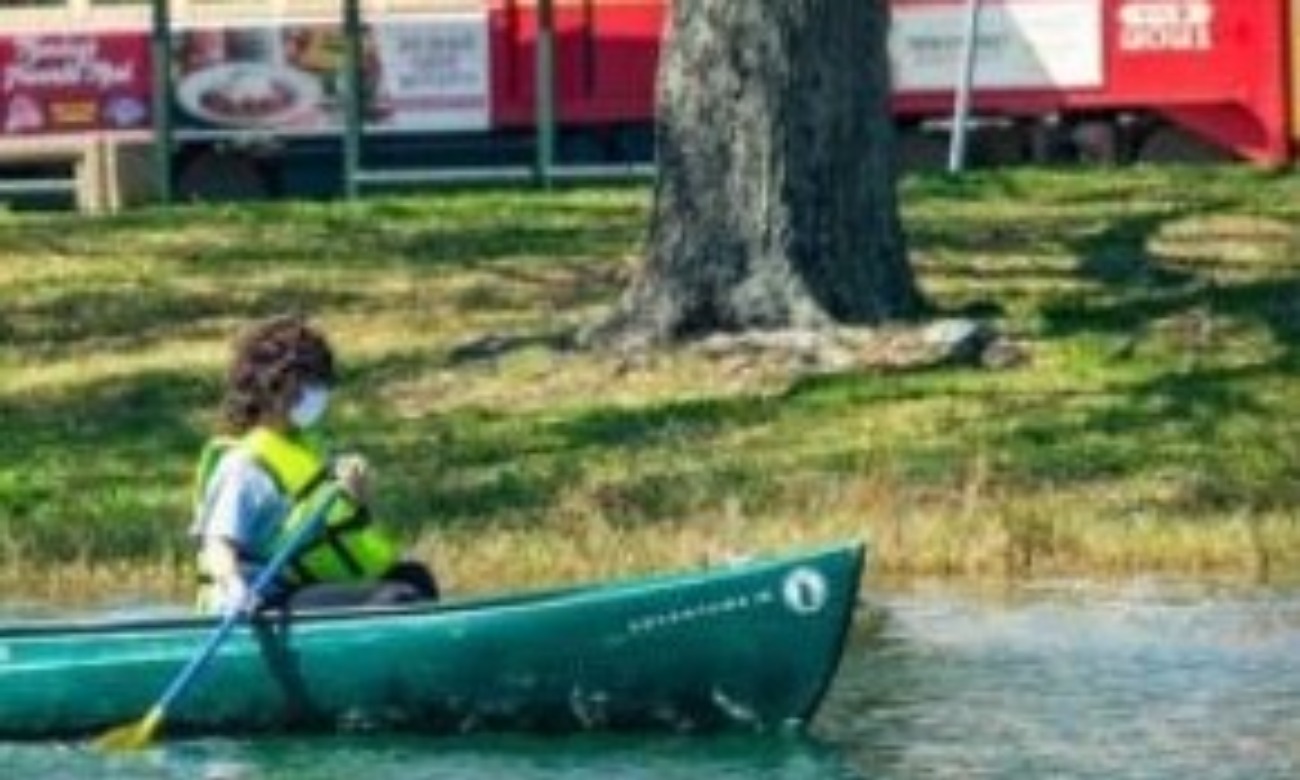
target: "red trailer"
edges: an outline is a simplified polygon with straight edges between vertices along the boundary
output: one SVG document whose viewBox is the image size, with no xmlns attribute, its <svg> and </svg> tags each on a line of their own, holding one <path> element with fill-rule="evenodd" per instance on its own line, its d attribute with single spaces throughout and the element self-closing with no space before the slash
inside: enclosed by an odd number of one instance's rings
<svg viewBox="0 0 1300 780">
<path fill-rule="evenodd" d="M 1297 104 L 1292 86 L 1299 0 L 982 0 L 972 102 L 977 162 L 1239 158 L 1277 167 L 1291 162 Z M 166 104 L 175 120 L 174 170 L 182 196 L 336 194 L 342 187 L 341 8 L 323 0 L 170 0 L 173 92 Z M 363 70 L 366 166 L 489 169 L 532 162 L 537 115 L 538 0 L 364 0 Z M 0 10 L 0 194 L 16 165 L 70 158 L 97 180 L 110 205 L 131 180 L 148 180 L 147 151 L 156 125 L 149 0 L 37 0 Z M 554 0 L 558 164 L 645 161 L 652 152 L 654 81 L 667 0 Z M 908 149 L 942 148 L 950 125 L 968 0 L 894 0 L 890 43 L 898 124 Z"/>
<path fill-rule="evenodd" d="M 1277 166 L 1291 159 L 1289 3 L 1285 0 L 987 0 L 982 6 L 973 108 L 981 118 L 1034 124 L 1039 132 L 1065 132 L 1093 152 L 1130 159 L 1166 160 L 1211 151 Z M 895 65 L 898 115 L 907 123 L 945 116 L 950 110 L 966 0 L 894 0 L 894 27 L 890 43 Z"/>
</svg>

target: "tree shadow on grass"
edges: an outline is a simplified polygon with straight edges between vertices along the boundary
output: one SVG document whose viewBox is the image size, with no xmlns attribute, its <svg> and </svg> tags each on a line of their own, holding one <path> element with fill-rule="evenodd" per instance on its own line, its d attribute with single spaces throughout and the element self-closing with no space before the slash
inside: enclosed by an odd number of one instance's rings
<svg viewBox="0 0 1300 780">
<path fill-rule="evenodd" d="M 925 219 L 915 247 L 942 257 L 927 266 L 926 273 L 938 276 L 965 275 L 985 294 L 997 295 L 1003 282 L 1027 282 L 1027 293 L 1015 293 L 1034 314 L 1032 325 L 1037 338 L 1054 341 L 1096 337 L 1111 340 L 1116 371 L 1136 354 L 1146 361 L 1139 370 L 1160 373 L 1145 383 L 1129 384 L 1121 411 L 1091 417 L 1086 424 L 1104 430 L 1121 417 L 1131 438 L 1139 441 L 1145 432 L 1193 416 L 1205 426 L 1198 435 L 1213 438 L 1226 426 L 1268 414 L 1251 394 L 1252 373 L 1267 378 L 1293 375 L 1300 360 L 1296 347 L 1300 332 L 1300 277 L 1283 263 L 1207 258 L 1200 236 L 1232 250 L 1233 235 L 1215 236 L 1213 227 L 1197 227 L 1197 220 L 1258 214 L 1262 203 L 1258 189 L 1230 177 L 1201 185 L 1191 173 L 1166 179 L 1121 179 L 1129 193 L 1111 194 L 1085 183 L 1079 194 L 1066 187 L 1048 194 L 1052 208 L 1009 226 L 970 217 L 972 225 Z M 1245 371 L 1215 369 L 1237 333 L 1262 331 L 1272 343 L 1267 350 L 1257 348 L 1257 366 Z M 1083 437 L 1092 429 L 1079 429 L 1072 422 L 1044 420 L 1023 432 L 1047 442 Z M 1173 235 L 1194 254 L 1185 260 L 1160 242 Z M 1281 252 L 1275 235 L 1260 235 L 1266 250 Z M 996 258 L 1003 255 L 1021 259 L 1008 269 L 998 269 Z M 1062 254 L 1071 265 L 1053 262 L 1049 258 Z M 1178 225 L 1190 225 L 1194 231 L 1179 234 Z M 981 258 L 962 266 L 963 258 Z"/>
<path fill-rule="evenodd" d="M 399 472 L 381 482 L 396 521 L 408 529 L 537 522 L 575 494 L 618 522 L 643 523 L 679 518 L 735 494 L 765 498 L 780 488 L 758 451 L 726 455 L 742 434 L 782 420 L 851 414 L 890 414 L 892 405 L 937 399 L 968 400 L 1009 417 L 998 378 L 945 369 L 917 376 L 846 375 L 806 382 L 782 399 L 734 396 L 618 407 L 594 398 L 586 411 L 562 414 L 461 410 L 430 419 L 401 422 L 380 417 L 375 430 L 401 434 L 378 444 L 380 458 Z M 978 234 L 944 231 L 921 236 L 930 246 L 964 252 L 978 247 L 1018 251 L 1041 248 L 1039 230 L 1062 231 L 1048 239 L 1074 248 L 1079 279 L 1099 284 L 1097 295 L 1055 297 L 1041 308 L 1044 338 L 1122 334 L 1176 315 L 1203 310 L 1227 320 L 1262 323 L 1284 348 L 1278 359 L 1249 368 L 1175 371 L 1119 387 L 1115 401 L 1077 416 L 1063 415 L 1042 395 L 1026 399 L 1033 407 L 1005 431 L 947 431 L 936 447 L 921 441 L 900 442 L 892 457 L 936 470 L 961 464 L 971 439 L 1007 453 L 1014 474 L 1078 484 L 1161 468 L 1140 445 L 1171 420 L 1189 431 L 1180 438 L 1208 448 L 1234 419 L 1267 417 L 1269 408 L 1245 386 L 1250 380 L 1295 374 L 1300 319 L 1292 315 L 1300 284 L 1282 275 L 1227 283 L 1163 261 L 1150 251 L 1151 241 L 1168 222 L 1197 214 L 1193 208 L 1115 218 L 1101 233 L 1070 225 L 1069 215 L 1046 218 L 1030 232 L 1006 229 Z M 0 460 L 16 464 L 0 487 L 0 517 L 6 533 L 54 558 L 91 549 L 107 556 L 153 556 L 183 540 L 190 466 L 206 431 L 192 429 L 193 411 L 215 399 L 215 389 L 183 371 L 134 375 L 46 398 L 4 401 L 0 413 Z M 376 262 L 468 265 L 536 254 L 584 255 L 626 246 L 640 232 L 617 225 L 603 232 L 565 227 L 501 232 L 497 227 L 477 227 L 457 237 L 453 228 L 413 228 L 390 235 L 378 223 L 354 239 L 332 228 L 288 251 L 285 244 L 260 244 L 254 231 L 211 253 L 202 269 L 237 279 L 252 261 L 315 268 L 322 262 L 363 269 Z M 71 316 L 76 324 L 57 337 L 69 341 L 159 334 L 193 309 L 205 316 L 255 316 L 282 308 L 283 300 L 269 291 L 256 297 L 194 297 L 180 291 L 137 312 L 130 307 L 152 296 L 111 295 L 103 301 L 72 290 L 35 313 L 44 323 L 32 332 L 60 334 L 58 318 Z M 375 385 L 426 370 L 427 352 L 398 363 L 362 368 Z M 827 446 L 822 461 L 841 460 L 843 469 L 859 468 L 865 445 L 848 440 Z M 310 307 L 360 307 L 371 303 L 350 293 L 309 301 Z M 545 286 L 551 277 L 529 272 L 521 277 L 526 284 Z M 1186 463 L 1212 469 L 1218 462 L 1195 454 Z"/>
<path fill-rule="evenodd" d="M 965 398 L 990 411 L 986 428 L 973 421 L 971 432 L 946 431 L 938 443 L 906 442 L 890 455 L 902 464 L 915 463 L 921 476 L 961 467 L 973 443 L 1004 454 L 1007 476 L 1054 485 L 1085 485 L 1157 474 L 1168 465 L 1211 471 L 1223 465 L 1214 444 L 1241 426 L 1259 425 L 1272 412 L 1249 385 L 1296 372 L 1294 342 L 1300 330 L 1292 311 L 1300 283 L 1282 274 L 1227 282 L 1194 266 L 1170 262 L 1153 252 L 1152 243 L 1171 223 L 1235 209 L 1230 199 L 1206 203 L 1180 202 L 1103 218 L 1079 224 L 1066 208 L 1028 225 L 997 225 L 972 232 L 940 225 L 920 233 L 918 248 L 955 252 L 1067 252 L 1075 261 L 1051 272 L 1092 286 L 1088 293 L 1047 294 L 1038 311 L 1042 337 L 1124 336 L 1168 319 L 1207 311 L 1215 318 L 1263 325 L 1284 347 L 1280 356 L 1246 368 L 1198 368 L 1171 361 L 1146 381 L 1123 380 L 1107 387 L 1080 412 L 1059 405 L 1077 391 L 1046 391 L 1025 397 L 1027 409 L 1011 410 L 999 380 L 946 369 L 913 376 L 848 374 L 802 381 L 780 402 L 746 397 L 647 405 L 634 409 L 599 406 L 557 421 L 540 416 L 459 412 L 445 417 L 447 472 L 430 486 L 409 481 L 403 501 L 442 515 L 430 522 L 477 523 L 512 518 L 540 519 L 572 490 L 582 491 L 595 510 L 640 524 L 698 510 L 731 492 L 763 494 L 773 476 L 758 460 L 710 458 L 710 448 L 730 435 L 768 424 L 774 417 L 823 414 L 888 414 L 891 404 Z M 853 442 L 828 446 L 822 460 L 857 469 L 867 458 Z M 1097 193 L 1085 200 L 1094 206 L 1107 204 Z"/>
<path fill-rule="evenodd" d="M 252 288 L 231 285 L 222 290 L 200 291 L 163 283 L 142 288 L 83 289 L 70 284 L 51 294 L 13 304 L 0 311 L 0 338 L 7 348 L 22 350 L 30 356 L 57 347 L 75 347 L 104 351 L 142 347 L 175 339 L 179 329 L 202 332 L 205 320 L 230 319 L 250 322 L 287 311 L 345 310 L 371 304 L 373 300 L 362 293 L 284 288 Z"/>
<path fill-rule="evenodd" d="M 1281 366 L 1293 363 L 1300 326 L 1296 303 L 1300 297 L 1300 267 L 1290 274 L 1265 273 L 1230 279 L 1214 265 L 1205 268 L 1167 263 L 1152 253 L 1151 246 L 1164 227 L 1194 217 L 1232 212 L 1232 203 L 1223 202 L 1155 214 L 1137 215 L 1116 220 L 1104 231 L 1074 243 L 1080 275 L 1103 285 L 1104 292 L 1066 297 L 1048 303 L 1042 310 L 1047 337 L 1067 337 L 1083 334 L 1104 334 L 1143 338 L 1158 321 L 1189 315 L 1212 319 L 1230 326 L 1254 325 L 1262 327 L 1282 349 Z M 1250 272 L 1250 267 L 1243 264 L 1242 271 Z"/>
<path fill-rule="evenodd" d="M 769 424 L 775 407 L 751 397 L 668 402 L 633 408 L 593 408 L 557 420 L 552 413 L 511 414 L 469 408 L 442 414 L 397 440 L 373 443 L 385 462 L 393 464 L 422 464 L 385 482 L 388 504 L 397 514 L 439 527 L 530 525 L 542 519 L 564 496 L 583 491 L 581 499 L 613 521 L 681 518 L 679 510 L 705 499 L 697 487 L 702 483 L 739 485 L 760 483 L 764 475 L 747 473 L 731 464 L 718 465 L 710 454 L 716 439 L 747 428 Z"/>
<path fill-rule="evenodd" d="M 21 230 L 0 231 L 0 253 L 17 257 L 50 254 L 87 260 L 117 260 L 130 255 L 183 263 L 199 272 L 243 274 L 258 267 L 358 269 L 404 267 L 462 269 L 482 267 L 507 260 L 621 256 L 637 247 L 644 233 L 644 222 L 640 210 L 590 203 L 552 203 L 542 198 L 506 197 L 499 212 L 487 206 L 463 213 L 454 207 L 439 209 L 436 201 L 422 201 L 433 208 L 405 210 L 386 208 L 383 201 L 367 202 L 352 209 L 269 204 L 228 209 L 214 208 L 186 213 L 181 221 L 167 212 L 134 214 L 79 223 L 70 231 L 66 218 L 24 220 Z"/>
<path fill-rule="evenodd" d="M 32 560 L 67 563 L 88 556 L 102 559 L 153 560 L 184 545 L 184 533 L 189 521 L 189 475 L 205 432 L 194 429 L 190 412 L 212 396 L 212 389 L 204 380 L 182 372 L 151 372 L 97 383 L 43 397 L 0 401 L 0 508 L 0 536 L 11 550 L 20 550 Z"/>
<path fill-rule="evenodd" d="M 1163 288 L 1190 282 L 1195 276 L 1187 270 L 1167 267 L 1156 260 L 1150 250 L 1151 242 L 1167 224 L 1216 211 L 1213 204 L 1160 212 L 1140 213 L 1115 219 L 1104 230 L 1074 238 L 1068 242 L 1078 257 L 1077 271 L 1082 278 L 1115 288 L 1124 287 Z"/>
<path fill-rule="evenodd" d="M 1015 472 L 1045 484 L 1085 484 L 1092 479 L 1151 479 L 1163 484 L 1160 502 L 1191 518 L 1203 513 L 1287 509 L 1300 500 L 1300 447 L 1296 422 L 1280 417 L 1251 390 L 1252 384 L 1291 377 L 1295 371 L 1267 365 L 1160 376 L 1141 384 L 1107 404 L 1075 418 L 1027 418 L 994 439 L 997 450 Z M 1158 508 L 1149 504 L 1133 508 L 1145 511 Z"/>
<path fill-rule="evenodd" d="M 1148 380 L 1122 384 L 1115 402 L 1080 418 L 1030 419 L 1002 439 L 999 447 L 1017 459 L 1026 473 L 1056 480 L 1094 472 L 1121 476 L 1153 471 L 1170 462 L 1229 481 L 1234 465 L 1223 447 L 1255 429 L 1261 449 L 1269 446 L 1265 432 L 1276 413 L 1276 404 L 1263 401 L 1261 389 L 1295 375 L 1298 363 L 1300 279 L 1294 274 L 1278 274 L 1276 266 L 1254 269 L 1246 260 L 1228 269 L 1216 263 L 1180 263 L 1152 251 L 1157 238 L 1170 226 L 1186 220 L 1238 212 L 1237 203 L 1221 200 L 1112 218 L 1104 230 L 1071 239 L 1080 278 L 1100 286 L 1053 297 L 1041 307 L 1042 336 L 1049 339 L 1100 336 L 1117 340 L 1112 359 L 1117 366 L 1146 350 Z M 1222 368 L 1233 333 L 1245 330 L 1267 333 L 1272 345 L 1244 365 Z M 1294 467 L 1294 454 L 1273 451 L 1261 460 L 1263 470 L 1274 474 L 1255 483 L 1273 490 Z M 1235 493 L 1240 496 L 1252 489 L 1246 484 Z M 1143 444 L 1157 448 L 1142 453 Z M 1172 439 L 1164 432 L 1179 431 Z"/>
</svg>

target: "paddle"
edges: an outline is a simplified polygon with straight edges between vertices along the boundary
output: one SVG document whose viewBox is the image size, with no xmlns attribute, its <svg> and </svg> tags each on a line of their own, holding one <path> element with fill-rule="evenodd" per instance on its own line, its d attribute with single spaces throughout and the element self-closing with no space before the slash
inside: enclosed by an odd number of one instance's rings
<svg viewBox="0 0 1300 780">
<path fill-rule="evenodd" d="M 172 681 L 149 711 L 140 720 L 111 729 L 96 739 L 94 744 L 97 749 L 108 751 L 123 751 L 144 749 L 151 743 L 159 730 L 170 708 L 189 687 L 212 658 L 246 611 L 235 606 L 228 610 L 209 639 Z M 331 509 L 342 493 L 338 485 L 332 485 L 318 500 L 318 506 L 307 522 L 302 523 L 259 573 L 250 587 L 253 600 L 259 600 L 290 559 L 323 525 Z"/>
</svg>

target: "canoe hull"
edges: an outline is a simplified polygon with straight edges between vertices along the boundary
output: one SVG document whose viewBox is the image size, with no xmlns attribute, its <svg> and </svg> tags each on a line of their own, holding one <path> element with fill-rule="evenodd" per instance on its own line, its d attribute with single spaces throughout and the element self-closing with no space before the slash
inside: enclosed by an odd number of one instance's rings
<svg viewBox="0 0 1300 780">
<path fill-rule="evenodd" d="M 401 729 L 437 733 L 497 730 L 667 729 L 685 731 L 725 728 L 774 729 L 804 724 L 812 715 L 838 663 L 856 599 L 863 549 L 850 545 L 813 553 L 665 577 L 494 600 L 387 610 L 355 610 L 280 617 L 272 615 L 236 629 L 203 676 L 167 716 L 169 731 L 196 734 L 299 730 Z M 0 628 L 0 736 L 7 738 L 76 737 L 139 717 L 213 629 L 209 619 L 127 623 L 44 624 Z"/>
</svg>

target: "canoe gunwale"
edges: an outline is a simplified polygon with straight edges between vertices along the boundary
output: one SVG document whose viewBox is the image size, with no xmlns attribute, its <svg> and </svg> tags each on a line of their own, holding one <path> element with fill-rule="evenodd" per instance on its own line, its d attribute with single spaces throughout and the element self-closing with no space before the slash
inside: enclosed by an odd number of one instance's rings
<svg viewBox="0 0 1300 780">
<path fill-rule="evenodd" d="M 725 575 L 742 575 L 768 568 L 777 569 L 794 562 L 840 551 L 855 556 L 853 582 L 860 582 L 866 547 L 864 542 L 848 542 L 799 554 L 653 576 L 522 592 L 480 596 L 436 602 L 416 602 L 400 605 L 341 607 L 293 612 L 289 617 L 296 623 L 313 624 L 415 616 L 468 614 L 491 610 L 507 610 L 580 602 L 586 597 L 602 600 L 623 591 L 679 588 L 694 582 L 704 582 Z M 0 624 L 0 642 L 46 636 L 63 636 L 203 629 L 212 626 L 220 617 L 191 614 L 165 617 L 40 619 Z M 286 612 L 268 611 L 254 616 L 253 623 L 273 624 L 282 621 Z M 846 637 L 852 618 L 851 610 L 842 629 Z"/>
</svg>

